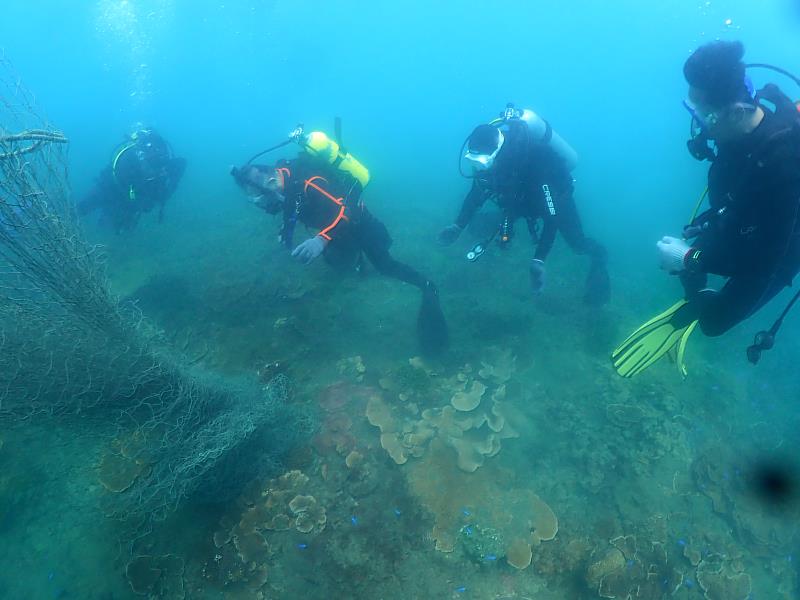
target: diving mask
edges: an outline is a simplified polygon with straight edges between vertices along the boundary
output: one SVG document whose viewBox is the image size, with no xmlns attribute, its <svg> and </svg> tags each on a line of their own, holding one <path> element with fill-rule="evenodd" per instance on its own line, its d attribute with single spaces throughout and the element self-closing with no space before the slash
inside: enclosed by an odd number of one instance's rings
<svg viewBox="0 0 800 600">
<path fill-rule="evenodd" d="M 692 118 L 703 131 L 707 132 L 714 128 L 718 123 L 720 119 L 720 112 L 715 110 L 705 111 L 701 110 L 690 101 L 685 99 L 683 101 L 683 105 Z"/>
<path fill-rule="evenodd" d="M 690 99 L 683 99 L 683 105 L 703 132 L 708 133 L 735 112 L 740 111 L 751 112 L 757 110 L 757 102 L 755 98 L 755 90 L 752 81 L 749 77 L 745 77 L 743 83 L 744 89 L 738 100 L 720 108 L 712 107 L 703 102 L 703 95 L 698 98 L 692 98 L 690 93 Z"/>
<path fill-rule="evenodd" d="M 282 209 L 285 199 L 283 192 L 284 184 L 283 176 L 278 170 L 259 168 L 255 166 L 248 166 L 241 169 L 232 169 L 231 173 L 248 196 L 249 201 L 271 214 L 277 214 Z"/>
<path fill-rule="evenodd" d="M 487 170 L 491 168 L 504 143 L 505 138 L 501 131 L 498 130 L 498 140 L 496 148 L 490 153 L 480 152 L 469 149 L 464 156 L 464 158 L 470 161 L 477 170 Z"/>
</svg>

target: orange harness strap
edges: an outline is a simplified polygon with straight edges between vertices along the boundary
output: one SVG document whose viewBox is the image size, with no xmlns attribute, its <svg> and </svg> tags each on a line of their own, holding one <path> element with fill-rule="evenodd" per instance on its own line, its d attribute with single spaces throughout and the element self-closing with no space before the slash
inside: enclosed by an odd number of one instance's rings
<svg viewBox="0 0 800 600">
<path fill-rule="evenodd" d="M 348 220 L 344 213 L 346 208 L 343 202 L 343 198 L 337 198 L 321 187 L 313 182 L 316 180 L 320 180 L 327 183 L 327 180 L 320 176 L 313 176 L 305 181 L 304 192 L 307 193 L 309 187 L 313 188 L 334 203 L 339 206 L 339 211 L 333 222 L 316 234 L 330 241 L 331 237 L 327 234 L 342 220 Z"/>
<path fill-rule="evenodd" d="M 281 189 L 285 189 L 287 179 L 291 178 L 291 172 L 289 168 L 285 167 L 281 167 L 276 170 L 281 177 Z"/>
</svg>

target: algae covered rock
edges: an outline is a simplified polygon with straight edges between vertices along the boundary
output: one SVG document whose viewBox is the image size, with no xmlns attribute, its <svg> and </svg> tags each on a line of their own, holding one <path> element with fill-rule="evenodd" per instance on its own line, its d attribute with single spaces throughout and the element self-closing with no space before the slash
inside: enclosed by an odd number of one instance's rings
<svg viewBox="0 0 800 600">
<path fill-rule="evenodd" d="M 494 528 L 484 526 L 474 523 L 470 523 L 463 526 L 459 532 L 459 541 L 465 554 L 469 559 L 479 563 L 489 562 L 493 562 L 505 556 L 505 541 L 500 531 Z"/>
</svg>

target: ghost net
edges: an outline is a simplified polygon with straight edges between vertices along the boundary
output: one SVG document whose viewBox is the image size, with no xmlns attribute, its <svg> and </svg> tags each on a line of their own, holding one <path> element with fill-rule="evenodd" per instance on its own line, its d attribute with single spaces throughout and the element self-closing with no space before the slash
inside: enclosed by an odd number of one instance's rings
<svg viewBox="0 0 800 600">
<path fill-rule="evenodd" d="M 0 57 L 0 424 L 17 427 L 43 415 L 59 423 L 81 422 L 81 435 L 102 436 L 108 451 L 99 461 L 100 477 L 108 491 L 104 504 L 107 513 L 124 521 L 139 535 L 167 516 L 185 499 L 195 495 L 219 501 L 235 493 L 243 482 L 265 470 L 271 470 L 312 424 L 289 400 L 289 382 L 281 376 L 263 386 L 254 381 L 225 378 L 211 374 L 170 352 L 136 307 L 119 301 L 111 292 L 106 278 L 102 251 L 87 242 L 80 229 L 68 187 L 67 137 L 41 118 L 31 94 L 20 83 L 9 63 Z"/>
</svg>

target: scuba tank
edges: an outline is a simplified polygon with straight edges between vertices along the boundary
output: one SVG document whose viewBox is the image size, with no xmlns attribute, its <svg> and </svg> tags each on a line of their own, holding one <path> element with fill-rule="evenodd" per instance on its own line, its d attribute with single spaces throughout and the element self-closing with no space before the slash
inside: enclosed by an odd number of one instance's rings
<svg viewBox="0 0 800 600">
<path fill-rule="evenodd" d="M 513 120 L 523 121 L 526 125 L 530 140 L 536 143 L 542 143 L 550 147 L 564 162 L 570 172 L 574 169 L 578 161 L 577 153 L 557 132 L 553 130 L 549 123 L 530 109 L 516 109 L 512 103 L 508 103 L 501 116 L 488 123 L 498 127 L 502 131 L 506 123 Z"/>
<path fill-rule="evenodd" d="M 342 149 L 338 143 L 330 138 L 323 132 L 315 131 L 305 134 L 300 126 L 292 135 L 308 154 L 316 157 L 333 166 L 339 171 L 349 174 L 361 184 L 362 189 L 366 187 L 370 178 L 368 169 L 349 153 Z"/>
<path fill-rule="evenodd" d="M 569 171 L 574 170 L 579 159 L 574 149 L 552 128 L 548 122 L 529 109 L 516 109 L 513 103 L 508 103 L 505 109 L 499 116 L 488 123 L 504 133 L 508 133 L 512 126 L 521 124 L 525 125 L 526 139 L 527 144 L 544 144 L 554 151 L 562 160 Z M 470 139 L 471 133 L 464 141 L 459 152 L 459 173 L 464 177 L 470 179 L 474 177 L 464 173 L 462 166 L 464 152 Z"/>
<path fill-rule="evenodd" d="M 298 124 L 285 140 L 251 157 L 245 164 L 250 165 L 256 158 L 284 147 L 293 142 L 299 144 L 310 156 L 314 156 L 333 166 L 338 170 L 351 176 L 360 184 L 362 189 L 368 184 L 370 177 L 368 169 L 338 143 L 330 138 L 324 132 L 314 131 L 306 134 L 302 124 Z M 341 125 L 337 117 L 336 124 L 337 135 L 341 140 L 340 133 Z"/>
</svg>

